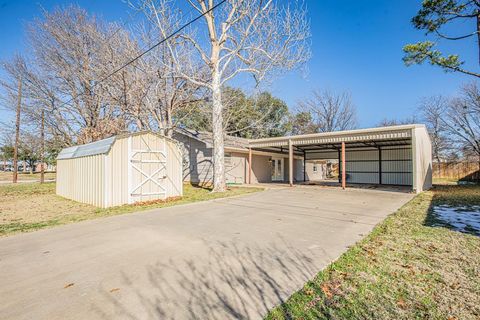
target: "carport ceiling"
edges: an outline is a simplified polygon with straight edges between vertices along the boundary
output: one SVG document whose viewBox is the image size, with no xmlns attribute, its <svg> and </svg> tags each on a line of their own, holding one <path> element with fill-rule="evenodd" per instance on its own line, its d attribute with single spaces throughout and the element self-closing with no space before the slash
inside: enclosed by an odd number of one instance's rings
<svg viewBox="0 0 480 320">
<path fill-rule="evenodd" d="M 381 148 L 401 146 L 407 146 L 411 145 L 411 138 L 404 138 L 406 139 L 388 140 L 383 140 L 363 142 L 356 141 L 354 142 L 346 142 L 345 145 L 346 149 L 354 149 L 377 148 Z M 301 156 L 304 152 L 319 151 L 336 151 L 341 150 L 341 143 L 330 143 L 326 144 L 320 144 L 298 145 L 293 145 L 294 153 Z M 288 153 L 288 146 L 268 146 L 270 147 L 256 148 L 251 148 L 254 150 L 274 152 Z"/>
<path fill-rule="evenodd" d="M 320 133 L 281 137 L 276 137 L 251 140 L 249 142 L 250 148 L 264 151 L 288 153 L 289 145 L 292 145 L 293 152 L 296 154 L 302 154 L 314 151 L 335 151 L 341 149 L 342 143 L 345 143 L 346 149 L 352 149 L 381 148 L 397 146 L 407 146 L 412 144 L 412 131 L 418 127 L 425 127 L 420 125 L 402 125 L 400 126 L 382 127 L 376 128 Z"/>
</svg>

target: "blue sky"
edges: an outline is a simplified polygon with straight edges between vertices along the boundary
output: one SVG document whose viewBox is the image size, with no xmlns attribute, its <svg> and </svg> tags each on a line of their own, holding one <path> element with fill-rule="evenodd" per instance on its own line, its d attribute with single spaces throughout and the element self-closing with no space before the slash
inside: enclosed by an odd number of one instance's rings
<svg viewBox="0 0 480 320">
<path fill-rule="evenodd" d="M 403 45 L 425 39 L 422 32 L 414 29 L 410 21 L 420 7 L 421 0 L 384 1 L 376 0 L 306 0 L 311 21 L 312 41 L 312 58 L 308 64 L 308 73 L 306 77 L 296 74 L 286 75 L 272 83 L 268 89 L 275 95 L 286 101 L 290 108 L 294 109 L 297 101 L 307 96 L 312 89 L 328 89 L 339 92 L 344 91 L 350 92 L 358 111 L 360 127 L 374 126 L 384 118 L 405 118 L 415 114 L 419 101 L 423 97 L 436 94 L 453 95 L 464 82 L 473 81 L 471 77 L 444 72 L 438 68 L 428 65 L 406 67 L 401 60 Z M 34 1 L 18 0 L 12 1 L 0 0 L 0 60 L 8 59 L 16 52 L 21 52 L 25 48 L 24 37 L 24 27 L 27 22 L 40 15 L 42 7 L 48 10 L 58 5 L 73 3 L 65 0 Z M 85 0 L 73 1 L 90 12 L 101 16 L 110 21 L 125 21 L 129 16 L 130 11 L 125 3 L 120 0 L 102 1 Z M 476 45 L 472 40 L 451 43 L 442 42 L 440 48 L 449 53 L 459 53 L 467 62 L 466 67 L 478 69 Z M 470 25 L 458 25 L 453 32 L 469 29 Z M 0 119 L 11 118 L 11 115 L 0 109 Z"/>
</svg>

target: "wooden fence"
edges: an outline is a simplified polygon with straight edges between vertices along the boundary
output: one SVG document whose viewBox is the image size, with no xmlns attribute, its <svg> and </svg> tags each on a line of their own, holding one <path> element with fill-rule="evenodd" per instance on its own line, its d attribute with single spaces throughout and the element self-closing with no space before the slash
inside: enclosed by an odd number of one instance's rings
<svg viewBox="0 0 480 320">
<path fill-rule="evenodd" d="M 480 177 L 479 172 L 479 162 L 443 162 L 439 164 L 434 162 L 433 165 L 433 177 L 436 178 L 455 179 L 469 181 L 479 181 Z"/>
</svg>

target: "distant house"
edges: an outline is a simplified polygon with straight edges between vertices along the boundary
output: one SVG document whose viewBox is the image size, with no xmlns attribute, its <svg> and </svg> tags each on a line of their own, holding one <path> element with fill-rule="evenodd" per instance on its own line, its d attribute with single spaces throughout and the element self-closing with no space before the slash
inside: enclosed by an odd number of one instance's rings
<svg viewBox="0 0 480 320">
<path fill-rule="evenodd" d="M 56 166 L 51 164 L 44 163 L 43 166 L 44 170 L 48 172 L 51 172 L 56 171 Z M 42 165 L 41 163 L 37 163 L 35 166 L 35 172 L 40 172 L 42 169 Z"/>
<path fill-rule="evenodd" d="M 197 184 L 208 184 L 213 182 L 213 140 L 212 133 L 208 132 L 177 128 L 173 134 L 173 138 L 181 143 L 183 150 L 184 163 L 183 172 L 184 180 Z M 269 152 L 258 150 L 252 150 L 252 168 L 251 183 L 284 182 L 288 181 L 288 155 L 281 152 Z M 227 135 L 224 139 L 226 182 L 230 184 L 237 184 L 248 183 L 248 170 L 249 140 L 242 138 Z M 295 156 L 296 175 L 295 176 L 295 181 L 303 181 L 303 163 L 301 157 Z"/>
</svg>

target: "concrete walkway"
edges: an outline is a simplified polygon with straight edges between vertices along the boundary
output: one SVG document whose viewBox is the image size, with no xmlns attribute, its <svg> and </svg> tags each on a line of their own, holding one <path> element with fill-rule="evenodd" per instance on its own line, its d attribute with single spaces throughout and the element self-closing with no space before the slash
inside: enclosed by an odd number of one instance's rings
<svg viewBox="0 0 480 320">
<path fill-rule="evenodd" d="M 283 301 L 350 246 L 363 237 L 379 222 L 414 196 L 407 193 L 357 189 L 346 190 L 313 187 L 275 189 L 246 196 L 174 207 L 83 222 L 0 239 L 0 319 L 261 319 L 269 309 Z"/>
</svg>

